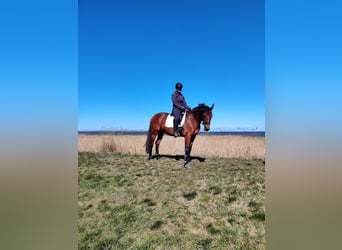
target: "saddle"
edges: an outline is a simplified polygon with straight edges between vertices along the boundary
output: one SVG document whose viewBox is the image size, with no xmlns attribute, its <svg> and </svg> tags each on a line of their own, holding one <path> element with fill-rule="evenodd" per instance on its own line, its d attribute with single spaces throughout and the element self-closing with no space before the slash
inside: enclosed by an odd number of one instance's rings
<svg viewBox="0 0 342 250">
<path fill-rule="evenodd" d="M 173 128 L 173 124 L 174 116 L 173 117 L 170 113 L 167 117 L 165 124 L 165 126 L 169 128 Z M 187 112 L 184 112 L 180 123 L 178 127 L 183 127 L 185 121 L 186 113 Z"/>
</svg>

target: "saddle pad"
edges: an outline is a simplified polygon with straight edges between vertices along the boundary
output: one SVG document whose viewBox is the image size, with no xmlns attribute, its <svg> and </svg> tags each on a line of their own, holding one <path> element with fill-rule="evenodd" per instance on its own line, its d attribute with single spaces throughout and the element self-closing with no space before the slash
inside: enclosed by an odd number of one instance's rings
<svg viewBox="0 0 342 250">
<path fill-rule="evenodd" d="M 174 116 L 171 116 L 170 113 L 167 117 L 165 124 L 165 126 L 169 128 L 173 128 L 173 124 Z M 185 120 L 186 114 L 185 112 L 180 123 L 178 127 L 183 127 Z"/>
</svg>

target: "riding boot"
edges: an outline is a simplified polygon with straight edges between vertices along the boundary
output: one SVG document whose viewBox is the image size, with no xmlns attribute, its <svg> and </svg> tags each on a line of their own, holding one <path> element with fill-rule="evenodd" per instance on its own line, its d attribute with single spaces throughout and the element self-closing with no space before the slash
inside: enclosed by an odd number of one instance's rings
<svg viewBox="0 0 342 250">
<path fill-rule="evenodd" d="M 174 132 L 174 136 L 175 138 L 179 136 L 180 136 L 178 128 L 178 121 L 176 120 L 174 120 L 173 125 Z"/>
</svg>

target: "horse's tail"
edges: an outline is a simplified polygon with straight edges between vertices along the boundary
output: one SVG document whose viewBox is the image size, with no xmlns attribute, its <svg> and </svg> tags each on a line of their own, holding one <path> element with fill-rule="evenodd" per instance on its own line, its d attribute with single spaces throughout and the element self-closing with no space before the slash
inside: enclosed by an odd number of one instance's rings
<svg viewBox="0 0 342 250">
<path fill-rule="evenodd" d="M 151 136 L 152 134 L 151 124 L 150 124 L 148 133 L 147 138 L 145 144 L 145 149 L 146 153 L 150 153 L 152 144 L 153 144 Z"/>
</svg>

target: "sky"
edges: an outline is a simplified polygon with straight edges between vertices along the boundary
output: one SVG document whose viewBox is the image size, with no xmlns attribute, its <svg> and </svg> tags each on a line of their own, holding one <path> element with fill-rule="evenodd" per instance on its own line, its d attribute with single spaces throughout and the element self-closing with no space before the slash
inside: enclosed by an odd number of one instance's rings
<svg viewBox="0 0 342 250">
<path fill-rule="evenodd" d="M 215 104 L 211 126 L 212 131 L 258 130 L 265 131 L 265 34 L 264 1 L 208 1 L 150 1 L 102 1 L 80 0 L 78 14 L 78 127 L 78 131 L 101 130 L 148 130 L 150 117 L 159 112 L 171 112 L 172 107 L 171 96 L 175 89 L 175 84 L 180 81 L 183 85 L 183 94 L 189 106 L 194 107 L 201 103 L 208 105 Z"/>
</svg>

